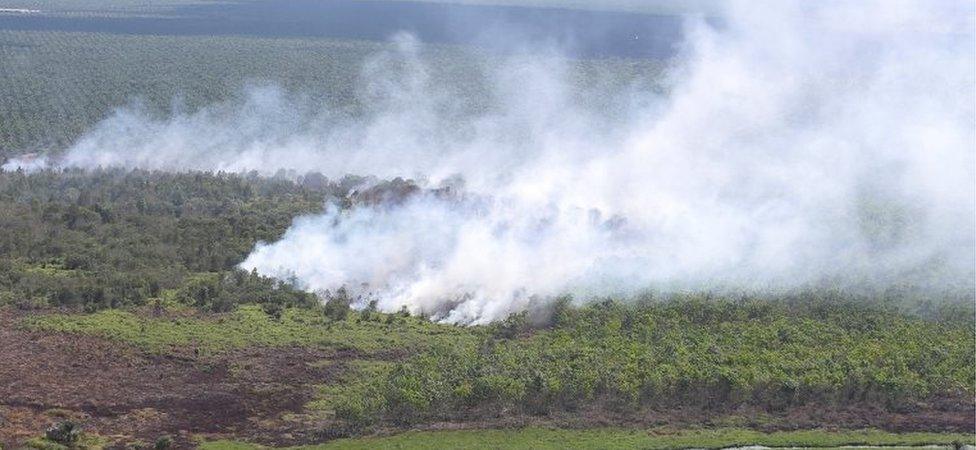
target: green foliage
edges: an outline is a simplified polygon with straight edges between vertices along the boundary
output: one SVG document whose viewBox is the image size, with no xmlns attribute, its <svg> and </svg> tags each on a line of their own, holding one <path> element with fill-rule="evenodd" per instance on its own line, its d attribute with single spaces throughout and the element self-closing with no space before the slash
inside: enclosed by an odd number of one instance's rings
<svg viewBox="0 0 976 450">
<path fill-rule="evenodd" d="M 972 286 L 961 297 L 947 287 L 945 296 L 906 287 L 859 295 L 822 289 L 763 299 L 688 296 L 667 301 L 624 304 L 610 300 L 575 309 L 567 297 L 553 303 L 545 320 L 523 312 L 488 327 L 461 328 L 435 324 L 407 315 L 351 310 L 352 300 L 344 289 L 328 295 L 325 305 L 293 285 L 235 269 L 257 242 L 277 240 L 296 216 L 319 211 L 327 198 L 344 194 L 348 189 L 319 175 L 261 178 L 255 174 L 72 171 L 0 172 L 0 306 L 10 304 L 28 310 L 62 307 L 91 313 L 28 316 L 22 324 L 35 329 L 99 335 L 162 353 L 193 347 L 206 353 L 248 346 L 311 346 L 360 350 L 369 355 L 408 355 L 398 362 L 352 361 L 337 384 L 324 386 L 308 408 L 335 418 L 353 432 L 386 421 L 403 424 L 484 414 L 521 413 L 539 415 L 573 411 L 599 404 L 627 413 L 651 408 L 757 405 L 771 410 L 802 404 L 870 403 L 881 408 L 897 408 L 940 395 L 972 396 L 975 387 Z M 362 112 L 353 82 L 363 61 L 385 44 L 323 40 L 226 37 L 126 36 L 91 33 L 2 31 L 0 44 L 0 160 L 15 153 L 62 149 L 114 109 L 139 97 L 151 114 L 167 115 L 179 97 L 187 110 L 238 97 L 250 80 L 266 80 L 352 115 Z M 749 444 L 784 446 L 860 444 L 903 445 L 973 440 L 971 435 L 796 432 L 764 434 L 740 430 L 647 433 L 629 430 L 552 430 L 532 429 L 409 433 L 393 437 L 335 441 L 320 448 L 636 448 L 720 447 Z M 463 54 L 453 48 L 426 49 L 434 82 L 485 102 L 465 106 L 477 111 L 491 106 L 476 72 L 482 56 Z M 634 61 L 571 61 L 570 76 L 579 87 L 604 82 L 628 84 L 639 74 L 660 69 L 653 64 Z M 859 210 L 864 230 L 879 248 L 896 243 L 911 229 L 910 213 L 880 203 Z M 86 436 L 64 422 L 27 445 L 39 448 L 86 447 Z M 84 2 L 27 0 L 40 6 L 85 11 Z M 210 443 L 204 448 L 253 448 L 247 444 Z M 197 309 L 189 314 L 166 314 L 177 304 Z M 131 307 L 154 306 L 151 317 Z M 96 0 L 130 7 L 128 0 Z M 160 437 L 154 447 L 164 449 L 169 441 Z"/>
<path fill-rule="evenodd" d="M 593 403 L 628 412 L 645 408 L 695 407 L 710 408 L 752 404 L 770 410 L 811 403 L 830 405 L 868 403 L 885 408 L 897 408 L 947 393 L 972 393 L 976 382 L 972 327 L 930 322 L 893 312 L 848 303 L 791 305 L 781 300 L 709 300 L 690 298 L 658 303 L 624 304 L 608 301 L 576 309 L 561 309 L 558 324 L 524 333 L 509 331 L 526 327 L 520 315 L 494 326 L 478 340 L 438 345 L 395 366 L 385 378 L 376 380 L 372 390 L 384 398 L 372 414 L 400 423 L 445 420 L 470 412 L 521 410 L 525 414 L 544 415 L 557 411 L 574 411 Z"/>
<path fill-rule="evenodd" d="M 913 404 L 935 398 L 971 396 L 976 385 L 976 347 L 971 326 L 936 322 L 861 304 L 821 302 L 795 303 L 780 300 L 687 298 L 624 304 L 609 300 L 578 308 L 554 308 L 559 317 L 532 327 L 519 318 L 488 327 L 460 327 L 435 324 L 420 318 L 370 312 L 376 319 L 362 320 L 363 313 L 349 310 L 346 320 L 334 320 L 315 308 L 285 308 L 274 318 L 259 305 L 242 306 L 229 313 L 200 316 L 142 316 L 114 309 L 91 314 L 47 314 L 26 317 L 21 324 L 34 329 L 93 334 L 127 342 L 153 352 L 178 352 L 190 347 L 208 353 L 249 346 L 307 346 L 359 350 L 367 359 L 397 352 L 410 356 L 400 360 L 339 362 L 346 369 L 334 383 L 322 387 L 307 409 L 335 421 L 329 438 L 358 434 L 365 428 L 386 423 L 401 425 L 503 414 L 545 415 L 597 408 L 629 414 L 677 407 L 732 410 L 747 404 L 769 411 L 810 404 L 825 408 L 854 404 L 889 410 L 910 409 Z M 519 332 L 502 334 L 514 324 Z"/>
<path fill-rule="evenodd" d="M 45 436 L 27 440 L 24 444 L 26 448 L 42 450 L 101 450 L 107 446 L 108 440 L 103 437 L 96 434 L 83 432 L 82 428 L 77 423 L 70 421 L 64 421 L 53 425 L 45 431 Z"/>
<path fill-rule="evenodd" d="M 492 334 L 495 339 L 512 339 L 517 337 L 521 334 L 526 333 L 530 327 L 528 320 L 528 314 L 525 312 L 512 314 L 504 320 L 498 322 L 492 325 Z"/>
<path fill-rule="evenodd" d="M 169 435 L 161 436 L 155 440 L 153 447 L 154 450 L 167 450 L 173 447 L 173 440 Z"/>
<path fill-rule="evenodd" d="M 59 444 L 67 446 L 72 446 L 79 441 L 81 434 L 81 429 L 78 425 L 71 421 L 64 421 L 53 425 L 45 431 L 45 438 L 50 441 Z"/>
<path fill-rule="evenodd" d="M 385 361 L 371 361 L 357 360 L 349 363 L 346 371 L 336 383 L 321 387 L 317 399 L 305 406 L 310 410 L 322 412 L 333 415 L 345 427 L 337 433 L 333 432 L 331 437 L 338 437 L 359 431 L 375 423 L 376 418 L 373 412 L 382 405 L 383 399 L 381 393 L 376 390 L 374 380 L 384 378 L 392 368 L 393 364 Z"/>
<path fill-rule="evenodd" d="M 325 315 L 331 319 L 337 321 L 341 321 L 346 319 L 351 309 L 351 304 L 352 300 L 344 287 L 338 289 L 336 293 L 330 293 L 326 295 L 326 301 L 323 310 Z"/>
<path fill-rule="evenodd" d="M 239 100 L 249 85 L 273 84 L 294 97 L 308 97 L 308 104 L 355 115 L 370 107 L 357 97 L 357 79 L 367 59 L 388 48 L 390 44 L 351 40 L 242 37 L 238 36 L 164 36 L 44 31 L 0 30 L 0 133 L 0 160 L 20 153 L 64 149 L 117 108 L 135 103 L 145 107 L 151 115 L 166 116 L 178 109 L 191 112 L 216 103 Z M 433 83 L 472 100 L 463 107 L 474 112 L 488 107 L 491 100 L 480 66 L 499 56 L 453 46 L 428 45 L 420 51 L 427 61 Z M 567 61 L 571 76 L 581 89 L 611 82 L 625 87 L 662 70 L 662 62 L 647 60 L 602 60 L 594 61 Z M 139 2 L 108 0 L 125 4 L 111 7 L 113 16 L 120 14 L 155 15 L 160 11 L 139 11 Z M 78 0 L 57 0 L 68 3 L 71 16 L 79 14 Z M 43 0 L 36 7 L 50 13 L 52 0 Z M 607 101 L 595 92 L 589 101 Z M 156 7 L 165 9 L 177 0 L 170 0 Z M 610 108 L 604 108 L 608 115 L 616 112 Z"/>
<path fill-rule="evenodd" d="M 366 353 L 385 351 L 393 349 L 404 350 L 425 348 L 439 342 L 464 342 L 476 339 L 471 330 L 431 323 L 418 318 L 409 318 L 393 326 L 380 321 L 333 321 L 313 309 L 301 308 L 285 308 L 278 319 L 268 316 L 259 305 L 246 305 L 228 313 L 204 317 L 147 317 L 120 310 L 106 310 L 91 314 L 60 314 L 38 315 L 25 318 L 23 325 L 33 329 L 98 335 L 132 344 L 152 352 L 164 353 L 192 346 L 202 352 L 217 352 L 228 349 L 257 345 L 264 346 L 312 346 L 359 350 Z"/>
<path fill-rule="evenodd" d="M 311 307 L 319 304 L 319 300 L 313 295 L 293 288 L 290 284 L 259 275 L 255 272 L 235 270 L 223 274 L 217 273 L 189 278 L 187 283 L 177 290 L 174 297 L 179 302 L 196 307 L 202 310 L 216 312 L 227 312 L 232 310 L 239 304 L 259 304 L 267 314 L 279 319 L 283 309 L 290 307 Z"/>
<path fill-rule="evenodd" d="M 324 411 L 354 431 L 381 421 L 408 424 L 514 411 L 532 415 L 571 412 L 595 405 L 627 413 L 647 408 L 666 409 L 674 407 L 725 408 L 751 404 L 771 411 L 810 403 L 821 405 L 870 404 L 885 409 L 900 409 L 933 397 L 971 395 L 976 385 L 976 347 L 971 326 L 933 322 L 869 306 L 845 303 L 789 303 L 782 300 L 678 298 L 668 301 L 625 304 L 609 301 L 578 308 L 561 308 L 559 319 L 532 329 L 519 318 L 489 327 L 458 327 L 434 324 L 420 318 L 369 312 L 378 319 L 362 320 L 363 313 L 351 311 L 345 320 L 335 320 L 312 308 L 284 308 L 276 318 L 259 305 L 239 307 L 233 312 L 207 317 L 145 317 L 113 309 L 88 315 L 54 314 L 27 317 L 22 324 L 35 329 L 94 334 L 128 342 L 154 352 L 174 351 L 190 346 L 207 353 L 253 345 L 270 346 L 294 345 L 352 349 L 375 355 L 402 351 L 410 357 L 393 363 L 354 363 L 347 377 L 323 389 L 309 409 Z M 521 332 L 498 334 L 515 323 Z"/>
<path fill-rule="evenodd" d="M 0 255 L 0 300 L 30 309 L 45 305 L 78 308 L 93 311 L 106 308 L 144 305 L 161 296 L 209 311 L 225 312 L 244 302 L 265 305 L 269 312 L 292 306 L 311 306 L 317 303 L 311 295 L 295 290 L 288 284 L 233 269 L 253 248 L 256 242 L 278 239 L 296 215 L 320 210 L 326 198 L 343 189 L 339 184 L 323 182 L 313 175 L 292 180 L 241 175 L 213 174 L 171 174 L 137 171 L 64 172 L 0 173 Z"/>
</svg>

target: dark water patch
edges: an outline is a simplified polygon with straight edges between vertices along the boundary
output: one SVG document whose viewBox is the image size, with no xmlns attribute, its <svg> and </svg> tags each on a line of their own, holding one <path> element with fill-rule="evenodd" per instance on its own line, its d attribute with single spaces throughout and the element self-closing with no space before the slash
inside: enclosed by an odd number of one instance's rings
<svg viewBox="0 0 976 450">
<path fill-rule="evenodd" d="M 451 44 L 472 44 L 503 52 L 518 51 L 530 46 L 553 47 L 574 57 L 615 57 L 666 58 L 675 54 L 675 46 L 681 39 L 683 18 L 679 16 L 531 7 L 469 5 L 401 1 L 317 0 L 244 0 L 235 2 L 187 5 L 173 8 L 165 17 L 119 16 L 0 15 L 0 29 L 95 32 L 141 35 L 237 35 L 267 37 L 300 37 L 354 39 L 377 41 L 386 40 L 399 31 L 411 32 L 424 42 Z"/>
</svg>

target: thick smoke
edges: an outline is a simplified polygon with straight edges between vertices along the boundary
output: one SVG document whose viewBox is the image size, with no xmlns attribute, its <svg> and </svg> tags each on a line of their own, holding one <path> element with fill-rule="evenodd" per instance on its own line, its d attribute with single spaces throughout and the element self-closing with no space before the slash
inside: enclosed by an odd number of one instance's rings
<svg viewBox="0 0 976 450">
<path fill-rule="evenodd" d="M 308 290 L 348 289 L 388 311 L 406 307 L 450 322 L 476 323 L 496 319 L 552 296 L 571 293 L 580 298 L 653 290 L 704 289 L 777 290 L 816 282 L 892 284 L 906 274 L 926 270 L 933 285 L 949 280 L 971 284 L 974 268 L 976 132 L 976 87 L 973 6 L 964 2 L 769 2 L 730 3 L 721 29 L 690 19 L 681 58 L 668 73 L 664 96 L 627 88 L 603 92 L 605 101 L 591 102 L 577 94 L 560 59 L 515 57 L 486 74 L 493 106 L 478 113 L 462 112 L 469 99 L 456 97 L 434 84 L 412 38 L 400 37 L 397 52 L 378 56 L 364 71 L 361 99 L 369 106 L 364 118 L 302 109 L 271 88 L 253 90 L 243 108 L 216 107 L 159 121 L 138 110 L 124 110 L 102 123 L 65 154 L 60 164 L 83 167 L 120 166 L 181 170 L 317 170 L 332 176 L 347 174 L 414 177 L 426 190 L 392 202 L 364 202 L 350 208 L 329 207 L 325 214 L 297 219 L 279 242 L 259 244 L 241 267 L 283 278 L 295 277 Z"/>
</svg>

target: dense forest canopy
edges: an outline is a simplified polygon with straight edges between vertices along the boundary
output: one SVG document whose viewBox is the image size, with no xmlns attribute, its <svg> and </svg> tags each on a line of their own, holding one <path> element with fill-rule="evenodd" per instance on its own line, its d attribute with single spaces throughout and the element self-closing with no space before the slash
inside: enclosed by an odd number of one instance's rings
<svg viewBox="0 0 976 450">
<path fill-rule="evenodd" d="M 193 173 L 183 174 L 119 170 L 90 173 L 79 171 L 0 174 L 2 237 L 2 271 L 3 295 L 7 302 L 38 306 L 68 306 L 90 310 L 146 304 L 151 299 L 175 293 L 210 309 L 225 310 L 242 299 L 235 298 L 218 307 L 216 298 L 203 298 L 191 281 L 216 285 L 207 295 L 217 296 L 219 288 L 254 290 L 234 293 L 250 302 L 273 301 L 288 304 L 310 303 L 309 295 L 293 292 L 286 284 L 248 273 L 234 273 L 235 267 L 258 241 L 277 238 L 297 215 L 321 210 L 326 198 L 340 192 L 340 185 L 312 175 L 295 180 L 241 175 Z"/>
</svg>

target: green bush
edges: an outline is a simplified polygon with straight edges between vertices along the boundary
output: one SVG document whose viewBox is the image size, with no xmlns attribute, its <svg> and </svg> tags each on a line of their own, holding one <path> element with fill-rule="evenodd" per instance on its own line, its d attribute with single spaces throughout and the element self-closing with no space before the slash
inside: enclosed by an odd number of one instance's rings
<svg viewBox="0 0 976 450">
<path fill-rule="evenodd" d="M 165 435 L 157 438 L 154 443 L 153 448 L 155 450 L 167 450 L 173 447 L 173 440 L 169 435 Z"/>
<path fill-rule="evenodd" d="M 954 392 L 974 392 L 976 353 L 971 327 L 931 322 L 904 314 L 846 302 L 795 304 L 781 300 L 678 298 L 665 301 L 628 303 L 604 302 L 578 308 L 557 308 L 559 318 L 532 330 L 521 314 L 489 327 L 479 343 L 438 346 L 398 364 L 377 386 L 383 400 L 371 410 L 356 410 L 357 415 L 385 416 L 398 423 L 449 419 L 466 411 L 513 410 L 534 416 L 598 405 L 625 412 L 647 408 L 694 407 L 714 409 L 753 405 L 772 411 L 810 403 L 831 404 L 863 404 L 896 409 L 936 396 Z M 854 324 L 850 317 L 864 317 L 867 324 Z"/>
<path fill-rule="evenodd" d="M 65 446 L 72 446 L 77 443 L 81 435 L 81 427 L 72 421 L 63 421 L 49 427 L 45 432 L 45 438 L 50 441 Z"/>
<path fill-rule="evenodd" d="M 346 319 L 351 309 L 352 300 L 344 287 L 340 287 L 335 293 L 326 293 L 326 301 L 323 310 L 324 314 L 329 318 L 335 321 L 342 321 Z"/>
<path fill-rule="evenodd" d="M 176 292 L 179 301 L 210 311 L 229 311 L 239 304 L 279 304 L 283 307 L 317 305 L 313 297 L 291 288 L 293 283 L 280 283 L 234 269 L 260 241 L 277 240 L 297 215 L 321 210 L 326 198 L 336 194 L 341 186 L 334 182 L 304 183 L 301 177 L 295 180 L 244 175 L 192 173 L 176 174 L 135 170 L 49 171 L 30 173 L 0 171 L 0 252 L 0 290 L 17 299 L 37 299 L 50 306 L 61 306 L 88 311 L 148 304 L 157 297 Z"/>
</svg>

